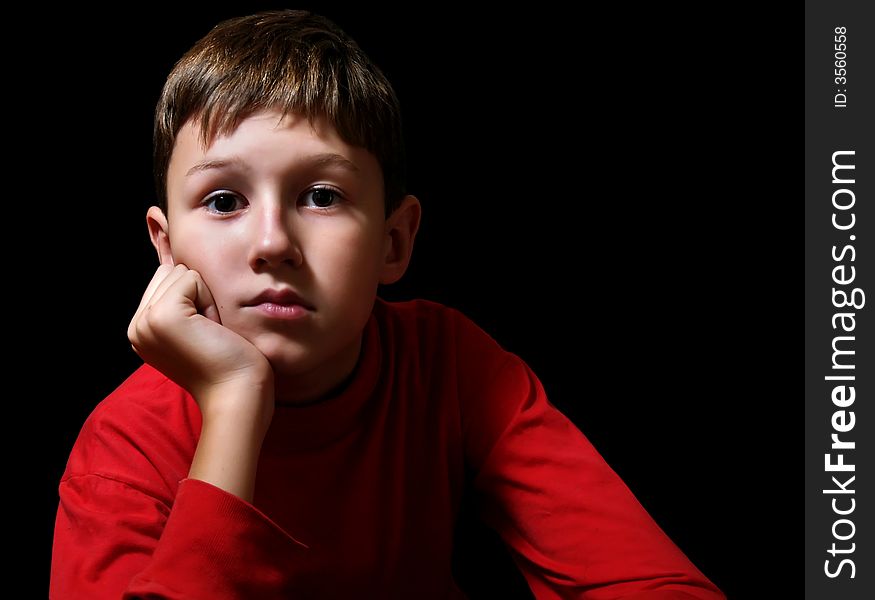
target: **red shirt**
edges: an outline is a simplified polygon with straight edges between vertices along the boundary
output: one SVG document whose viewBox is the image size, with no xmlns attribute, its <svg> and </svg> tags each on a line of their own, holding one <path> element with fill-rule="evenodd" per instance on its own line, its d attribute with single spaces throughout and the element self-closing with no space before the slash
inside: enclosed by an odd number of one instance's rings
<svg viewBox="0 0 875 600">
<path fill-rule="evenodd" d="M 333 398 L 307 407 L 278 406 L 261 452 L 253 504 L 205 482 L 187 478 L 200 433 L 201 419 L 197 405 L 187 392 L 147 364 L 141 367 L 95 408 L 83 426 L 59 486 L 60 500 L 54 535 L 50 596 L 55 599 L 184 598 L 465 598 L 453 581 L 451 570 L 452 537 L 464 485 L 471 485 L 481 518 L 501 536 L 537 598 L 603 600 L 616 598 L 725 600 L 723 595 L 673 544 L 574 424 L 550 404 L 537 377 L 519 357 L 506 351 L 459 311 L 423 300 L 392 304 L 378 298 L 364 333 L 362 355 L 349 384 Z"/>
</svg>

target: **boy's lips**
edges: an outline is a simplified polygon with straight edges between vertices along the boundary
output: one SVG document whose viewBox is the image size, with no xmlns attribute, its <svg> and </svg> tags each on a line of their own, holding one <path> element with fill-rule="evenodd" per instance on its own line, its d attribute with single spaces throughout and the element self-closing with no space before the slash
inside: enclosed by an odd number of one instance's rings
<svg viewBox="0 0 875 600">
<path fill-rule="evenodd" d="M 267 303 L 281 305 L 299 305 L 309 310 L 315 309 L 290 288 L 283 288 L 281 289 L 266 289 L 250 301 L 245 304 L 245 306 L 256 306 Z"/>
</svg>

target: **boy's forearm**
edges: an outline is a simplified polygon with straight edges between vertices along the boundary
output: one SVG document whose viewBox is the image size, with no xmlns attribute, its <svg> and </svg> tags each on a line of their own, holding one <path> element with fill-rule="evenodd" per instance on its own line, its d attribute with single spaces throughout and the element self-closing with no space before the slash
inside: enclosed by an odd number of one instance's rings
<svg viewBox="0 0 875 600">
<path fill-rule="evenodd" d="M 249 503 L 253 501 L 256 474 L 261 448 L 270 420 L 269 416 L 261 414 L 259 410 L 243 410 L 203 418 L 201 434 L 189 472 L 189 478 L 205 481 L 241 498 Z M 249 391 L 250 398 L 237 397 L 243 406 L 262 406 L 263 399 L 254 397 L 257 393 Z"/>
</svg>

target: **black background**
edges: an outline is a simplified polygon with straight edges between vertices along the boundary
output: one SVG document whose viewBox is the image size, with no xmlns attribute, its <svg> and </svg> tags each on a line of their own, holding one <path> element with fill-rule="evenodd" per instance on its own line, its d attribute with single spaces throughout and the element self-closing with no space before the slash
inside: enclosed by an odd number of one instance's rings
<svg viewBox="0 0 875 600">
<path fill-rule="evenodd" d="M 671 538 L 731 598 L 786 597 L 801 580 L 801 405 L 801 379 L 790 367 L 801 360 L 801 179 L 787 168 L 801 156 L 801 14 L 768 20 L 716 10 L 708 14 L 650 7 L 631 14 L 591 14 L 528 8 L 489 13 L 441 5 L 426 9 L 341 8 L 331 4 L 297 5 L 327 15 L 353 36 L 389 77 L 401 101 L 408 147 L 410 191 L 423 201 L 424 220 L 406 279 L 382 292 L 387 299 L 428 298 L 459 308 L 536 371 L 553 403 L 576 423 Z M 235 8 L 119 14 L 68 9 L 49 13 L 17 49 L 23 59 L 21 116 L 17 168 L 26 195 L 14 203 L 26 216 L 14 262 L 24 266 L 31 310 L 45 318 L 26 320 L 22 368 L 31 368 L 38 423 L 48 422 L 48 465 L 39 533 L 44 571 L 47 577 L 58 484 L 75 437 L 91 409 L 141 363 L 126 340 L 125 329 L 157 264 L 145 227 L 145 211 L 152 202 L 151 147 L 152 112 L 164 79 L 177 58 L 219 20 L 276 6 L 248 3 Z M 477 590 L 510 591 L 522 582 L 497 541 L 465 516 L 456 560 L 460 582 L 477 598 Z"/>
</svg>

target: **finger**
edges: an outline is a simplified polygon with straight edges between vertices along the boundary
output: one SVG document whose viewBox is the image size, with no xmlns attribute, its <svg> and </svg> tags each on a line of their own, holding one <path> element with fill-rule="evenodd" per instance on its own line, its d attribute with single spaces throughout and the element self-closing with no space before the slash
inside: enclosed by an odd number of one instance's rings
<svg viewBox="0 0 875 600">
<path fill-rule="evenodd" d="M 135 317 L 140 314 L 145 306 L 153 296 L 156 290 L 162 282 L 169 274 L 172 270 L 172 267 L 167 265 L 161 264 L 157 269 L 147 287 L 135 312 Z"/>
<path fill-rule="evenodd" d="M 166 292 L 178 279 L 182 277 L 187 269 L 185 266 L 180 264 L 172 268 L 165 265 L 159 267 L 152 281 L 144 294 L 139 307 L 132 320 L 130 327 L 133 327 L 141 318 L 143 313 L 150 307 L 158 303 Z"/>
<path fill-rule="evenodd" d="M 192 301 L 198 313 L 216 322 L 221 324 L 217 306 L 211 292 L 200 274 L 194 270 L 188 270 L 183 277 L 179 279 L 176 285 L 180 287 L 181 293 Z"/>
<path fill-rule="evenodd" d="M 181 263 L 177 263 L 168 274 L 163 281 L 161 281 L 155 290 L 150 300 L 147 304 L 147 307 L 154 306 L 162 301 L 163 297 L 174 284 L 179 280 L 184 277 L 189 270 L 187 266 Z"/>
</svg>

